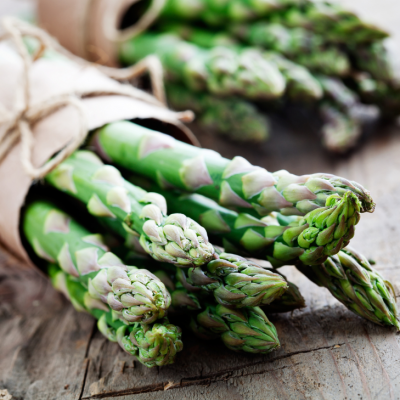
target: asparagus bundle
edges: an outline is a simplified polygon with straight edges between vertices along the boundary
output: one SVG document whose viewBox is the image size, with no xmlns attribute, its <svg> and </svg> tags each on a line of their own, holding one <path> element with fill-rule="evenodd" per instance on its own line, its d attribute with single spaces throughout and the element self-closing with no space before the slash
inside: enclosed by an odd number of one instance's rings
<svg viewBox="0 0 400 400">
<path fill-rule="evenodd" d="M 302 28 L 288 28 L 279 24 L 262 21 L 254 23 L 234 25 L 230 28 L 230 32 L 236 37 L 247 44 L 275 51 L 282 54 L 288 58 L 309 69 L 317 72 L 329 75 L 343 76 L 349 73 L 350 67 L 350 63 L 346 54 L 335 46 L 327 43 L 323 36 L 309 31 Z"/>
<path fill-rule="evenodd" d="M 113 309 L 116 315 L 126 324 L 139 322 L 150 323 L 165 316 L 171 301 L 169 293 L 162 282 L 147 270 L 131 267 L 124 265 L 120 259 L 108 250 L 101 236 L 97 234 L 92 234 L 80 225 L 69 216 L 48 202 L 37 201 L 27 207 L 23 221 L 23 228 L 24 234 L 37 256 L 50 262 L 55 263 L 66 273 L 74 277 L 86 287 L 90 296 L 84 299 L 88 301 L 97 300 L 96 304 L 101 302 Z M 102 310 L 109 309 L 105 305 Z"/>
<path fill-rule="evenodd" d="M 366 258 L 351 247 L 347 247 L 336 255 L 331 257 L 320 266 L 311 266 L 298 265 L 297 267 L 312 281 L 320 286 L 326 287 L 336 299 L 337 299 L 349 309 L 358 315 L 380 325 L 385 325 L 394 326 L 400 331 L 399 315 L 396 304 L 396 299 L 393 287 L 390 282 L 384 279 L 370 264 Z"/>
<path fill-rule="evenodd" d="M 311 74 L 308 70 L 300 65 L 290 61 L 278 53 L 271 51 L 265 52 L 254 48 L 241 46 L 238 42 L 227 34 L 220 32 L 214 32 L 196 27 L 175 23 L 161 24 L 160 31 L 167 31 L 177 35 L 184 40 L 201 47 L 209 49 L 222 46 L 241 51 L 246 48 L 246 54 L 250 59 L 250 55 L 257 58 L 261 58 L 273 65 L 281 72 L 286 81 L 286 88 L 284 93 L 289 99 L 305 101 L 313 100 L 314 101 L 318 99 L 322 96 L 322 91 L 319 83 Z"/>
<path fill-rule="evenodd" d="M 140 237 L 140 243 L 147 253 L 156 259 L 185 266 L 192 265 L 201 265 L 211 260 L 214 254 L 213 246 L 208 242 L 207 233 L 199 224 L 181 214 L 166 215 L 166 203 L 163 197 L 155 193 L 148 193 L 142 189 L 125 181 L 118 170 L 114 166 L 104 165 L 92 152 L 78 151 L 46 176 L 46 181 L 55 187 L 77 198 L 85 203 L 89 212 L 95 216 L 116 220 L 121 229 L 136 237 Z"/>
<path fill-rule="evenodd" d="M 182 333 L 180 328 L 170 323 L 167 318 L 163 318 L 152 324 L 132 323 L 128 325 L 123 322 L 101 302 L 93 298 L 90 294 L 87 288 L 77 281 L 72 276 L 67 274 L 54 265 L 49 268 L 49 272 L 54 286 L 57 290 L 61 291 L 72 303 L 79 312 L 85 311 L 93 315 L 98 321 L 98 329 L 107 339 L 113 342 L 118 342 L 123 350 L 132 355 L 137 357 L 140 362 L 148 367 L 161 366 L 171 364 L 175 361 L 176 353 L 181 351 L 183 346 L 181 338 Z"/>
<path fill-rule="evenodd" d="M 167 84 L 166 89 L 169 104 L 174 108 L 178 110 L 191 109 L 196 113 L 198 123 L 208 130 L 227 136 L 236 141 L 257 142 L 265 141 L 269 135 L 269 122 L 266 116 L 262 115 L 253 104 L 239 98 L 218 98 L 206 93 L 195 93 L 181 85 L 175 84 Z"/>
<path fill-rule="evenodd" d="M 178 18 L 190 20 L 200 20 L 210 25 L 225 26 L 231 21 L 247 21 L 261 18 L 292 27 L 300 27 L 312 30 L 328 36 L 330 40 L 338 42 L 347 42 L 350 35 L 353 43 L 373 41 L 387 37 L 388 33 L 377 27 L 362 21 L 357 15 L 344 9 L 338 5 L 326 1 L 322 2 L 313 0 L 240 0 L 226 1 L 198 0 L 168 0 L 162 14 L 166 18 L 174 19 Z"/>
<path fill-rule="evenodd" d="M 231 48 L 218 47 L 208 50 L 186 42 L 171 34 L 144 33 L 138 37 L 122 44 L 120 50 L 120 60 L 126 64 L 132 64 L 151 54 L 155 54 L 160 58 L 169 79 L 183 83 L 193 91 L 206 91 L 221 96 L 238 95 L 252 99 L 273 99 L 281 96 L 285 88 L 285 80 L 277 68 L 262 57 L 248 51 Z"/>
<path fill-rule="evenodd" d="M 359 315 L 376 323 L 396 326 L 399 330 L 398 316 L 395 296 L 390 282 L 384 281 L 378 272 L 374 270 L 363 256 L 350 247 L 346 247 L 336 255 L 330 256 L 321 264 L 312 266 L 299 262 L 295 264 L 309 279 L 321 286 L 325 287 L 340 301 L 348 308 Z M 246 255 L 260 256 L 258 252 L 246 247 L 242 228 L 237 225 L 236 221 L 242 216 L 231 210 L 225 209 L 212 201 L 199 195 L 180 195 L 172 192 L 160 191 L 166 195 L 168 205 L 172 210 L 176 207 L 185 210 L 194 219 L 200 221 L 214 236 L 219 237 L 224 246 L 238 252 L 244 251 Z M 257 221 L 259 225 L 256 225 L 257 219 L 253 218 L 253 226 L 249 225 L 246 229 L 259 229 L 261 223 L 277 229 L 282 229 L 289 226 L 295 227 L 301 217 L 285 217 L 278 214 L 269 216 Z M 275 260 L 268 258 L 274 264 Z M 208 220 L 211 225 L 207 226 Z M 281 298 L 281 303 L 285 300 Z"/>
<path fill-rule="evenodd" d="M 95 134 L 93 142 L 99 152 L 117 164 L 148 177 L 164 188 L 176 187 L 180 189 L 199 193 L 216 200 L 223 206 L 234 207 L 243 212 L 258 215 L 267 215 L 273 211 L 279 211 L 286 215 L 304 215 L 325 206 L 328 199 L 333 194 L 343 197 L 355 207 L 360 203 L 360 212 L 373 212 L 375 205 L 368 191 L 359 184 L 330 174 L 319 174 L 296 176 L 284 171 L 271 173 L 262 168 L 252 165 L 242 157 L 236 157 L 232 160 L 225 159 L 215 152 L 198 148 L 175 140 L 170 137 L 129 122 L 117 122 L 105 126 Z M 337 196 L 332 202 L 340 201 Z"/>
</svg>

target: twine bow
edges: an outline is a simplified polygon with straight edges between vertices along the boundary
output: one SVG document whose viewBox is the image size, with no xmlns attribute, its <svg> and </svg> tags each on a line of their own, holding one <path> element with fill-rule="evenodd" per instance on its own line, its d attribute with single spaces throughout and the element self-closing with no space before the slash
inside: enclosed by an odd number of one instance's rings
<svg viewBox="0 0 400 400">
<path fill-rule="evenodd" d="M 10 40 L 14 45 L 23 62 L 23 70 L 21 84 L 18 88 L 14 109 L 10 111 L 0 104 L 0 163 L 17 142 L 21 141 L 21 162 L 28 175 L 33 179 L 38 179 L 42 178 L 74 152 L 82 143 L 87 135 L 88 125 L 81 99 L 89 96 L 108 95 L 120 95 L 129 97 L 162 107 L 166 105 L 163 81 L 163 70 L 160 62 L 156 56 L 148 56 L 132 67 L 120 69 L 94 65 L 75 56 L 62 47 L 52 37 L 42 30 L 12 17 L 7 17 L 2 20 L 4 34 L 0 37 L 0 41 Z M 91 91 L 76 91 L 72 93 L 55 96 L 32 106 L 29 81 L 29 72 L 32 65 L 47 49 L 57 51 L 83 67 L 94 66 L 109 77 L 119 81 L 127 81 L 149 72 L 154 97 L 132 86 L 122 85 L 112 90 L 99 88 Z M 65 106 L 72 106 L 77 110 L 79 118 L 79 130 L 76 135 L 58 154 L 38 169 L 32 164 L 32 151 L 34 143 L 34 138 L 31 127 L 38 121 Z M 24 36 L 38 39 L 39 47 L 35 54 L 31 55 L 23 41 Z M 188 111 L 176 114 L 181 121 L 189 121 L 193 119 L 193 114 Z"/>
</svg>

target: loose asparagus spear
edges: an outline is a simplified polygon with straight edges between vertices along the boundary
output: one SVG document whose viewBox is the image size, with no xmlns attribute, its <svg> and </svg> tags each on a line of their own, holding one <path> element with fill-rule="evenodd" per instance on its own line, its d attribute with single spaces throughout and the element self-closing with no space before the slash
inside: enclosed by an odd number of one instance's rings
<svg viewBox="0 0 400 400">
<path fill-rule="evenodd" d="M 258 58 L 262 58 L 277 68 L 286 80 L 286 86 L 285 93 L 290 99 L 303 101 L 316 100 L 322 97 L 322 91 L 320 85 L 307 69 L 299 65 L 288 60 L 278 53 L 270 51 L 266 52 L 255 48 L 251 48 L 243 46 L 237 41 L 225 33 L 221 32 L 214 32 L 196 27 L 175 23 L 162 24 L 160 28 L 163 31 L 172 32 L 187 41 L 204 48 L 211 48 L 221 46 L 228 47 L 240 51 L 246 48 L 246 53 L 248 57 L 252 56 Z"/>
<path fill-rule="evenodd" d="M 277 68 L 262 57 L 244 50 L 221 47 L 210 49 L 203 49 L 195 45 L 186 42 L 174 35 L 168 34 L 144 33 L 138 37 L 122 44 L 120 50 L 120 59 L 126 64 L 131 64 L 151 54 L 155 54 L 159 57 L 170 80 L 184 83 L 190 89 L 196 91 L 205 91 L 222 96 L 229 96 L 234 94 L 251 99 L 272 99 L 280 97 L 285 89 L 285 80 Z"/>
<path fill-rule="evenodd" d="M 318 234 L 314 227 L 304 231 L 299 230 L 299 223 L 296 219 L 293 226 L 280 226 L 276 219 L 269 216 L 260 220 L 246 213 L 238 213 L 220 206 L 215 202 L 203 196 L 196 194 L 184 195 L 170 191 L 160 190 L 166 199 L 170 209 L 178 209 L 189 214 L 191 218 L 202 223 L 209 233 L 217 236 L 224 247 L 228 247 L 233 251 L 259 258 L 265 258 L 276 267 L 291 264 L 295 264 L 300 260 L 306 264 L 313 265 L 319 265 L 321 260 L 325 260 L 329 255 L 338 253 L 339 249 L 347 245 L 354 233 L 354 226 L 350 225 L 347 232 L 340 240 L 334 232 L 335 228 L 322 228 L 321 221 L 316 224 L 321 230 Z M 308 221 L 328 218 L 329 210 L 323 207 L 322 213 L 313 211 L 304 218 Z M 310 232 L 315 241 L 310 246 Z M 338 212 L 332 207 L 330 216 Z M 342 223 L 335 222 L 336 226 Z"/>
<path fill-rule="evenodd" d="M 198 148 L 175 140 L 170 137 L 129 122 L 116 122 L 108 125 L 98 130 L 93 142 L 99 153 L 105 155 L 114 162 L 132 171 L 149 177 L 165 188 L 174 187 L 199 193 L 219 201 L 221 205 L 236 208 L 247 213 L 266 215 L 273 211 L 279 211 L 287 215 L 303 215 L 324 206 L 330 195 L 335 194 L 343 196 L 347 193 L 346 200 L 356 206 L 356 198 L 361 202 L 360 212 L 373 212 L 375 205 L 368 191 L 357 183 L 329 174 L 319 174 L 296 176 L 284 171 L 270 173 L 264 169 L 252 165 L 242 157 L 236 157 L 232 160 L 225 159 L 215 152 Z"/>
<path fill-rule="evenodd" d="M 66 214 L 47 202 L 37 201 L 28 206 L 23 218 L 23 229 L 25 236 L 35 252 L 40 257 L 53 263 L 57 263 L 64 272 L 73 276 L 86 287 L 91 297 L 97 300 L 97 304 L 101 303 L 109 305 L 124 323 L 128 324 L 137 322 L 150 323 L 165 315 L 171 301 L 170 296 L 162 282 L 147 270 L 125 266 L 117 256 L 109 252 L 102 239 L 101 235 L 92 234 L 81 226 Z"/>
<path fill-rule="evenodd" d="M 78 151 L 46 176 L 46 181 L 56 188 L 66 192 L 84 202 L 92 215 L 113 220 L 122 230 L 122 227 L 132 235 L 140 236 L 140 242 L 143 248 L 155 259 L 178 264 L 183 266 L 204 264 L 213 258 L 214 251 L 213 247 L 208 241 L 207 234 L 203 228 L 195 222 L 181 214 L 166 215 L 166 201 L 160 194 L 149 193 L 138 187 L 131 184 L 123 179 L 120 173 L 116 168 L 109 165 L 104 165 L 92 152 Z"/>
<path fill-rule="evenodd" d="M 69 275 L 54 266 L 50 267 L 50 275 L 55 288 L 65 294 L 78 311 L 85 311 L 93 315 L 98 321 L 98 329 L 106 338 L 113 342 L 118 342 L 124 351 L 132 355 L 136 356 L 139 361 L 148 367 L 162 366 L 174 363 L 177 352 L 181 351 L 183 347 L 181 339 L 181 329 L 173 324 L 170 324 L 167 318 L 163 318 L 155 323 L 149 324 L 134 323 L 127 325 L 122 322 L 101 302 L 93 298 L 85 287 L 79 282 Z"/>
<path fill-rule="evenodd" d="M 261 21 L 250 24 L 233 25 L 229 31 L 236 37 L 248 44 L 251 45 L 275 51 L 282 54 L 291 60 L 311 70 L 321 73 L 329 75 L 343 76 L 348 74 L 350 69 L 350 63 L 346 54 L 335 46 L 328 44 L 322 36 L 302 28 L 288 28 L 279 24 Z"/>
<path fill-rule="evenodd" d="M 400 330 L 399 318 L 394 290 L 390 282 L 383 279 L 379 272 L 372 268 L 367 259 L 362 255 L 352 248 L 347 247 L 336 255 L 331 257 L 320 266 L 315 266 L 311 267 L 302 265 L 297 266 L 309 279 L 318 285 L 325 287 L 330 291 L 332 295 L 342 303 L 349 309 L 358 315 L 378 324 L 393 326 Z"/>
<path fill-rule="evenodd" d="M 193 92 L 182 85 L 174 84 L 168 84 L 166 87 L 168 101 L 173 108 L 178 110 L 191 109 L 196 113 L 196 119 L 201 126 L 214 132 L 227 136 L 235 141 L 244 142 L 261 142 L 266 140 L 269 135 L 269 122 L 266 116 L 260 113 L 253 104 L 239 98 L 218 98 L 205 93 L 199 93 Z"/>
</svg>

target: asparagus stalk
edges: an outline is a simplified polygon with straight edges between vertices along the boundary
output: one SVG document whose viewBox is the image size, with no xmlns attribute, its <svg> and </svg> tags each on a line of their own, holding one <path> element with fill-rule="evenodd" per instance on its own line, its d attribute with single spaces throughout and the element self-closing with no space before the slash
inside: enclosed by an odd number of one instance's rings
<svg viewBox="0 0 400 400">
<path fill-rule="evenodd" d="M 99 152 L 121 166 L 150 178 L 164 188 L 174 187 L 199 193 L 216 200 L 223 206 L 234 207 L 241 211 L 261 215 L 266 215 L 273 211 L 279 211 L 286 215 L 303 215 L 326 205 L 328 199 L 336 203 L 340 199 L 329 197 L 333 194 L 343 196 L 344 201 L 357 208 L 360 201 L 360 212 L 372 212 L 375 205 L 368 191 L 357 183 L 329 174 L 319 174 L 296 176 L 284 171 L 271 173 L 262 168 L 251 165 L 248 161 L 239 156 L 231 160 L 225 159 L 215 152 L 198 148 L 175 140 L 170 137 L 129 122 L 116 122 L 108 125 L 97 131 L 93 142 Z"/>
<path fill-rule="evenodd" d="M 275 267 L 291 264 L 297 264 L 299 260 L 309 265 L 318 265 L 330 255 L 335 254 L 343 247 L 347 245 L 354 234 L 354 225 L 350 225 L 346 234 L 339 239 L 334 232 L 341 223 L 336 222 L 336 228 L 327 227 L 319 221 L 315 224 L 308 222 L 309 227 L 302 231 L 299 227 L 299 221 L 295 220 L 293 226 L 280 226 L 277 220 L 268 216 L 260 220 L 246 213 L 238 213 L 220 206 L 215 202 L 203 196 L 196 194 L 181 194 L 170 191 L 158 190 L 164 194 L 170 209 L 179 209 L 197 221 L 200 221 L 208 232 L 219 238 L 219 243 L 233 251 L 254 257 L 267 259 Z M 328 209 L 322 208 L 307 214 L 304 220 L 309 221 L 327 218 L 329 213 Z M 331 215 L 338 212 L 336 206 L 331 208 Z M 344 207 L 343 203 L 337 207 Z M 315 228 L 319 229 L 319 234 Z"/>
<path fill-rule="evenodd" d="M 193 290 L 197 287 L 213 295 L 216 301 L 220 304 L 236 308 L 251 307 L 269 304 L 281 296 L 287 288 L 287 282 L 282 276 L 262 268 L 256 264 L 239 256 L 226 253 L 220 253 L 220 258 L 207 264 L 207 269 L 195 268 L 189 268 L 186 275 L 185 271 L 178 271 L 177 277 L 185 288 Z"/>
<path fill-rule="evenodd" d="M 383 279 L 379 272 L 372 268 L 370 264 L 366 258 L 351 247 L 347 247 L 336 255 L 331 257 L 320 266 L 311 266 L 298 265 L 297 267 L 312 281 L 318 285 L 327 288 L 335 298 L 356 314 L 371 321 L 380 325 L 385 325 L 394 326 L 400 331 L 399 318 L 394 290 L 390 282 Z"/>
<path fill-rule="evenodd" d="M 189 268 L 184 271 L 180 268 L 171 271 L 166 264 L 162 265 L 163 269 L 173 276 L 179 281 L 179 285 L 190 292 L 200 292 L 214 298 L 218 303 L 237 308 L 248 306 L 261 306 L 266 305 L 280 298 L 288 288 L 288 284 L 285 278 L 280 274 L 275 271 L 264 269 L 257 264 L 239 256 L 232 254 L 221 252 L 218 259 L 212 261 L 206 265 L 201 267 Z M 176 289 L 176 285 L 164 274 L 160 275 L 160 271 L 157 271 L 157 276 L 164 282 L 169 282 L 168 288 L 170 292 Z M 138 255 L 134 251 L 129 254 L 123 257 L 131 260 L 134 254 L 134 261 Z M 152 267 L 146 260 L 145 265 L 153 270 L 157 270 L 161 266 L 159 265 Z M 172 294 L 172 305 L 178 306 L 174 301 Z M 180 290 L 177 296 L 184 295 Z"/>
<path fill-rule="evenodd" d="M 198 123 L 206 129 L 228 137 L 239 142 L 263 142 L 269 137 L 269 122 L 266 116 L 260 113 L 253 104 L 239 98 L 217 98 L 205 93 L 199 93 L 193 92 L 182 85 L 172 84 L 166 86 L 168 101 L 173 108 L 179 110 L 191 109 L 196 113 Z"/>
<path fill-rule="evenodd" d="M 303 27 L 328 36 L 330 40 L 338 42 L 348 42 L 350 36 L 352 43 L 359 43 L 380 40 L 388 36 L 387 32 L 371 24 L 362 21 L 358 16 L 331 2 L 323 2 L 312 0 L 244 0 L 222 1 L 202 0 L 168 0 L 162 16 L 171 19 L 201 20 L 210 25 L 217 26 L 225 26 L 232 21 L 248 21 L 267 18 L 272 22 L 277 22 L 292 27 Z"/>
<path fill-rule="evenodd" d="M 262 57 L 255 53 L 239 49 L 220 47 L 209 49 L 203 49 L 193 44 L 188 43 L 171 34 L 145 33 L 122 44 L 120 48 L 120 59 L 126 64 L 131 64 L 151 54 L 157 55 L 161 61 L 169 79 L 173 81 L 181 82 L 193 91 L 205 91 L 222 96 L 238 95 L 251 99 L 272 99 L 280 97 L 285 89 L 285 80 L 277 68 Z"/>
<path fill-rule="evenodd" d="M 361 134 L 361 124 L 359 119 L 351 115 L 341 111 L 336 105 L 328 102 L 324 102 L 319 107 L 319 112 L 323 122 L 323 126 L 321 130 L 323 138 L 323 146 L 334 153 L 344 153 L 355 146 Z"/>
<path fill-rule="evenodd" d="M 247 55 L 251 54 L 258 58 L 260 57 L 276 67 L 281 73 L 286 81 L 286 86 L 285 93 L 290 99 L 306 101 L 319 99 L 322 95 L 322 91 L 320 85 L 307 69 L 286 59 L 276 52 L 271 51 L 265 52 L 255 48 L 245 47 L 228 35 L 222 32 L 213 32 L 203 29 L 182 24 L 174 23 L 162 24 L 160 30 L 171 32 L 185 40 L 203 48 L 211 48 L 219 46 L 223 46 L 236 49 L 236 51 L 247 50 Z"/>
<path fill-rule="evenodd" d="M 247 44 L 278 52 L 282 54 L 291 60 L 311 70 L 321 73 L 329 75 L 343 76 L 348 74 L 350 69 L 350 63 L 346 54 L 335 46 L 330 44 L 327 44 L 323 36 L 302 28 L 288 28 L 280 24 L 272 23 L 265 21 L 261 21 L 255 23 L 234 25 L 230 28 L 230 32 L 236 37 Z"/>
<path fill-rule="evenodd" d="M 105 165 L 92 153 L 84 151 L 78 151 L 46 176 L 46 181 L 58 189 L 64 191 L 83 202 L 87 207 L 89 212 L 94 216 L 114 221 L 114 225 L 118 225 L 120 230 L 126 230 L 130 235 L 138 238 L 143 248 L 155 259 L 185 266 L 192 265 L 201 265 L 211 260 L 214 254 L 213 246 L 208 242 L 207 233 L 199 224 L 181 214 L 166 215 L 166 201 L 161 195 L 154 193 L 148 193 L 142 189 L 131 184 L 123 179 L 119 171 L 113 166 Z"/>
<path fill-rule="evenodd" d="M 264 312 L 258 307 L 253 307 L 243 308 L 239 310 L 229 308 L 220 304 L 218 305 L 209 305 L 191 321 L 191 328 L 198 337 L 205 339 L 212 339 L 220 337 L 226 346 L 230 349 L 236 351 L 242 351 L 252 353 L 268 353 L 280 347 L 279 341 L 275 327 L 268 319 Z"/>
<path fill-rule="evenodd" d="M 176 353 L 182 350 L 183 345 L 181 339 L 181 328 L 169 323 L 167 317 L 150 324 L 132 323 L 128 325 L 124 324 L 120 319 L 101 302 L 92 297 L 87 289 L 78 281 L 58 268 L 53 265 L 50 269 L 50 275 L 55 288 L 65 294 L 78 311 L 85 311 L 93 315 L 98 321 L 98 329 L 107 339 L 113 342 L 118 342 L 124 351 L 136 357 L 140 362 L 148 367 L 161 366 L 171 364 L 175 361 Z"/>
<path fill-rule="evenodd" d="M 109 251 L 105 245 L 101 235 L 92 234 L 67 215 L 48 202 L 37 201 L 27 207 L 23 220 L 23 229 L 25 236 L 35 252 L 39 257 L 53 263 L 57 263 L 63 271 L 79 280 L 86 288 L 91 297 L 95 299 L 97 304 L 103 304 L 103 309 L 108 311 L 107 303 L 125 324 L 138 322 L 145 323 L 150 323 L 165 316 L 171 301 L 170 296 L 162 282 L 147 270 L 125 266 L 119 258 Z"/>
</svg>

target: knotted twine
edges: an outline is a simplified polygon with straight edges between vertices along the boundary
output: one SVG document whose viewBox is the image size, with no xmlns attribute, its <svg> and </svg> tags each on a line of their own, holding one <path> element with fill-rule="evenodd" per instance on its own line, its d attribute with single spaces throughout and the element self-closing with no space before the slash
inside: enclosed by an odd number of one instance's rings
<svg viewBox="0 0 400 400">
<path fill-rule="evenodd" d="M 12 42 L 23 62 L 23 70 L 21 82 L 17 94 L 14 109 L 10 111 L 0 104 L 0 153 L 0 163 L 20 140 L 21 144 L 21 162 L 27 174 L 33 179 L 41 179 L 72 154 L 82 144 L 88 133 L 86 117 L 81 99 L 91 96 L 110 95 L 119 95 L 129 97 L 162 107 L 166 107 L 163 79 L 163 70 L 160 62 L 156 56 L 148 56 L 132 67 L 120 69 L 94 65 L 75 56 L 62 47 L 48 34 L 42 30 L 27 23 L 11 17 L 7 17 L 2 20 L 4 34 L 0 37 L 0 41 L 8 40 Z M 45 50 L 52 50 L 62 54 L 71 60 L 85 67 L 95 66 L 102 72 L 109 77 L 119 81 L 125 81 L 142 76 L 147 70 L 149 73 L 154 97 L 132 86 L 124 85 L 114 89 L 109 88 L 86 91 L 75 91 L 68 94 L 57 95 L 32 106 L 29 81 L 29 74 L 32 64 L 42 55 Z M 71 140 L 57 155 L 40 167 L 36 168 L 32 162 L 32 151 L 34 144 L 34 138 L 31 127 L 38 121 L 65 106 L 72 106 L 77 110 L 79 118 L 79 131 Z M 39 41 L 39 47 L 35 54 L 30 54 L 23 41 L 24 36 L 34 38 Z M 175 113 L 180 121 L 190 121 L 194 118 L 191 111 Z"/>
</svg>

